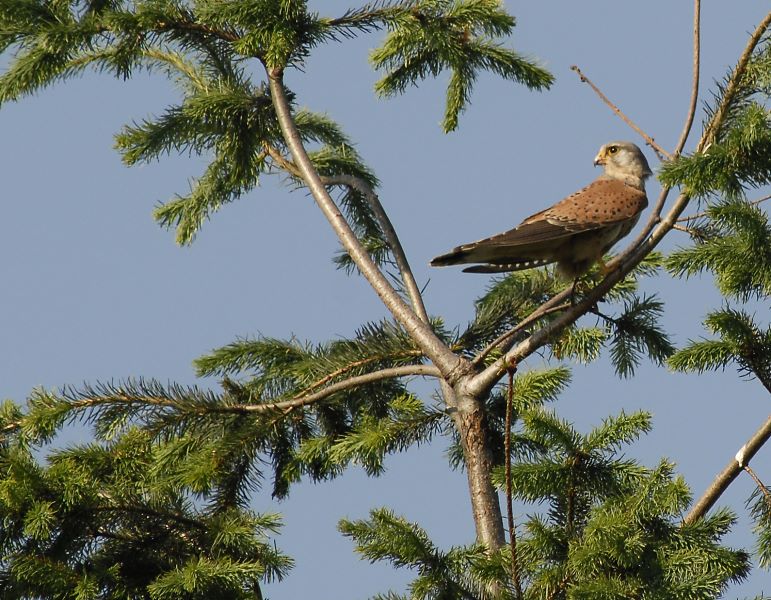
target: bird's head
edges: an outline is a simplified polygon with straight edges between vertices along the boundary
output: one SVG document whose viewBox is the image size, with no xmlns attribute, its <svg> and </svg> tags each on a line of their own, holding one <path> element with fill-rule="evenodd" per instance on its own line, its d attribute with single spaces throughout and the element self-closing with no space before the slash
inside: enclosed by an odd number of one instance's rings
<svg viewBox="0 0 771 600">
<path fill-rule="evenodd" d="M 595 165 L 603 165 L 605 177 L 618 179 L 639 187 L 643 187 L 644 180 L 653 174 L 644 155 L 638 146 L 630 142 L 622 141 L 615 141 L 606 144 L 601 147 L 594 160 Z"/>
</svg>

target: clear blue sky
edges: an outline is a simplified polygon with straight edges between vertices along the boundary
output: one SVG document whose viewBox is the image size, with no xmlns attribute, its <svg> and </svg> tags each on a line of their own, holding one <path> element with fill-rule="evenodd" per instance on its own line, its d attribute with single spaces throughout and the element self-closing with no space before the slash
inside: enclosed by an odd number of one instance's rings
<svg viewBox="0 0 771 600">
<path fill-rule="evenodd" d="M 126 169 L 113 149 L 112 135 L 126 122 L 158 113 L 177 96 L 168 81 L 143 74 L 126 83 L 93 74 L 0 109 L 0 162 L 3 166 L 4 217 L 0 220 L 0 269 L 3 284 L 0 317 L 0 394 L 22 402 L 32 388 L 141 376 L 193 384 L 192 359 L 239 336 L 260 335 L 318 340 L 351 335 L 361 323 L 384 317 L 384 310 L 364 281 L 335 270 L 331 258 L 338 245 L 318 209 L 303 192 L 291 193 L 273 180 L 213 217 L 192 247 L 181 248 L 151 220 L 152 207 L 186 188 L 206 164 L 202 157 L 174 157 L 153 165 Z M 457 244 L 504 230 L 596 177 L 591 161 L 600 145 L 615 138 L 640 142 L 568 68 L 575 63 L 663 146 L 671 149 L 680 133 L 690 86 L 691 7 L 689 2 L 506 2 L 519 23 L 510 45 L 541 60 L 558 78 L 551 92 L 537 93 L 483 75 L 457 133 L 441 134 L 443 78 L 388 102 L 375 99 L 367 55 L 382 37 L 378 34 L 319 49 L 301 71 L 287 76 L 301 104 L 339 120 L 383 182 L 381 194 L 425 291 L 429 311 L 452 324 L 466 323 L 489 278 L 459 273 L 459 269 L 430 270 L 427 260 Z M 426 527 L 436 541 L 445 546 L 472 542 L 473 531 L 463 473 L 448 472 L 441 442 L 388 460 L 389 473 L 372 481 L 355 470 L 333 483 L 297 486 L 289 500 L 276 505 L 265 491 L 255 498 L 256 510 L 284 512 L 287 525 L 277 543 L 299 563 L 286 582 L 267 590 L 274 600 L 314 596 L 351 600 L 402 586 L 406 575 L 359 561 L 335 527 L 339 517 L 364 517 L 369 509 L 385 505 Z M 573 383 L 556 408 L 584 431 L 618 410 L 646 409 L 654 413 L 654 431 L 629 451 L 649 465 L 665 455 L 676 462 L 697 496 L 768 414 L 768 397 L 759 384 L 740 380 L 734 371 L 686 377 L 644 364 L 634 380 L 616 381 L 606 359 L 589 367 L 575 366 Z M 702 96 L 736 59 L 749 33 L 768 8 L 767 2 L 704 2 Z M 685 283 L 662 276 L 647 285 L 667 302 L 666 322 L 679 344 L 702 334 L 701 317 L 722 302 L 712 290 L 710 278 Z M 770 575 L 757 570 L 748 583 L 727 596 L 752 595 L 771 588 Z M 753 484 L 744 476 L 723 499 L 740 510 Z M 752 465 L 771 481 L 771 450 L 765 449 Z M 331 17 L 350 5 L 336 0 L 310 2 Z M 745 522 L 730 539 L 735 546 L 752 544 Z M 87 439 L 83 429 L 69 433 L 69 442 Z M 542 360 L 534 355 L 526 366 L 538 368 Z M 667 247 L 687 242 L 673 235 Z"/>
</svg>

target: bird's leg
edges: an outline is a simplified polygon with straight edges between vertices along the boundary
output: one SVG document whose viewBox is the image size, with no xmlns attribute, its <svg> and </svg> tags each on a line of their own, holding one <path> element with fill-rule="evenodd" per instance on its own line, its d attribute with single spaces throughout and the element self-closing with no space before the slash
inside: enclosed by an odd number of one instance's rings
<svg viewBox="0 0 771 600">
<path fill-rule="evenodd" d="M 575 307 L 576 301 L 576 294 L 578 286 L 580 280 L 580 276 L 576 276 L 573 281 L 571 288 L 570 295 L 570 305 Z"/>
<path fill-rule="evenodd" d="M 608 265 L 604 259 L 604 257 L 600 257 L 597 261 L 598 269 L 600 274 L 603 278 L 611 272 L 612 268 L 608 266 Z"/>
</svg>

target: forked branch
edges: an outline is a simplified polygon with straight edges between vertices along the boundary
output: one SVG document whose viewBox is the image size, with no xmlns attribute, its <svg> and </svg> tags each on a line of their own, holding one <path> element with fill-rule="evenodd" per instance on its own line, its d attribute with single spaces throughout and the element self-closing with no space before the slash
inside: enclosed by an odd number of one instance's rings
<svg viewBox="0 0 771 600">
<path fill-rule="evenodd" d="M 429 318 L 418 286 L 398 236 L 376 193 L 366 181 L 357 176 L 341 174 L 333 176 L 320 176 L 321 182 L 326 186 L 340 185 L 355 189 L 365 197 L 386 239 L 388 245 L 392 252 L 404 286 L 410 299 L 413 309 L 424 323 L 429 323 Z M 275 148 L 271 146 L 266 146 L 266 152 L 275 162 L 278 166 L 294 177 L 303 180 L 303 175 L 296 165 L 287 159 Z"/>
<path fill-rule="evenodd" d="M 321 178 L 326 185 L 344 185 L 355 189 L 361 193 L 367 200 L 373 213 L 381 228 L 394 257 L 398 269 L 414 310 L 426 324 L 430 321 L 418 286 L 398 236 L 376 193 L 368 183 L 360 178 L 350 175 L 335 175 Z"/>
<path fill-rule="evenodd" d="M 284 138 L 292 154 L 292 158 L 309 190 L 346 250 L 369 283 L 396 320 L 402 325 L 441 372 L 451 382 L 455 382 L 470 368 L 466 361 L 456 355 L 439 339 L 431 328 L 408 306 L 374 263 L 361 244 L 329 194 L 323 182 L 308 156 L 291 115 L 291 110 L 283 83 L 283 73 L 279 70 L 269 70 L 268 75 L 272 100 Z"/>
</svg>

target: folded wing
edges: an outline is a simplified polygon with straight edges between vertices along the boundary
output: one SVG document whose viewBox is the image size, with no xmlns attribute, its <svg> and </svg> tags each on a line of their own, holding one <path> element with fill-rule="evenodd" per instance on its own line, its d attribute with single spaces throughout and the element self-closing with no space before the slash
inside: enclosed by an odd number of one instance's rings
<svg viewBox="0 0 771 600">
<path fill-rule="evenodd" d="M 488 273 L 526 269 L 566 259 L 575 238 L 586 239 L 592 231 L 601 231 L 636 218 L 647 205 L 647 199 L 644 192 L 618 180 L 600 178 L 588 186 L 566 198 L 552 207 L 528 217 L 516 228 L 494 236 L 459 246 L 447 253 L 434 258 L 430 264 L 434 266 L 445 266 L 459 264 L 480 263 L 479 267 L 471 267 L 466 271 Z"/>
</svg>

